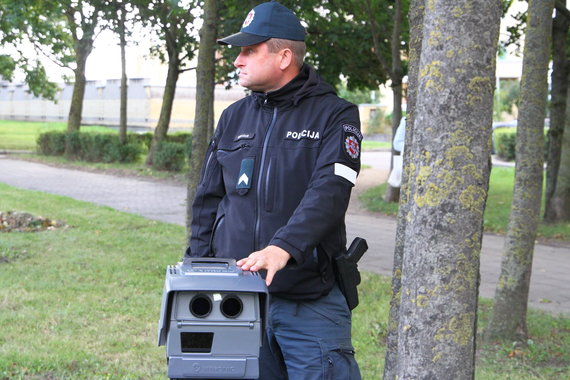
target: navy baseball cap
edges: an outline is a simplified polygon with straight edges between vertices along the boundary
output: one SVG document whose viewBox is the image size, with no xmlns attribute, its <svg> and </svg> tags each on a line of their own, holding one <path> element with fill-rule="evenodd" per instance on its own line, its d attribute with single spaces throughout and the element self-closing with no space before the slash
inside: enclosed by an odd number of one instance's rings
<svg viewBox="0 0 570 380">
<path fill-rule="evenodd" d="M 257 6 L 250 11 L 242 25 L 240 32 L 218 40 L 218 44 L 236 46 L 240 47 L 254 45 L 268 40 L 271 38 L 276 38 L 301 41 L 305 41 L 305 30 L 297 16 L 289 9 L 277 2 L 267 2 Z"/>
</svg>

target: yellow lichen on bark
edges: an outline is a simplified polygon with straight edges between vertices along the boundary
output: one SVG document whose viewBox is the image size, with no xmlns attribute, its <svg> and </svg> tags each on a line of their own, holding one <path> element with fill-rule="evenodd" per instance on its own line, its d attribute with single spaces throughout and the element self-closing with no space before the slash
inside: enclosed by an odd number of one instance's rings
<svg viewBox="0 0 570 380">
<path fill-rule="evenodd" d="M 469 313 L 465 313 L 453 317 L 448 321 L 446 325 L 438 330 L 433 339 L 437 342 L 452 341 L 459 345 L 464 346 L 470 343 L 472 338 L 473 324 L 473 316 Z"/>
<path fill-rule="evenodd" d="M 474 77 L 469 81 L 468 87 L 470 91 L 467 97 L 468 103 L 472 105 L 480 102 L 489 94 L 493 92 L 494 85 L 489 77 Z"/>
<path fill-rule="evenodd" d="M 432 89 L 438 91 L 443 91 L 443 76 L 440 70 L 441 61 L 434 61 L 421 69 L 420 74 L 420 78 L 427 78 L 425 85 L 426 90 Z"/>
<path fill-rule="evenodd" d="M 483 206 L 485 202 L 486 198 L 486 194 L 485 190 L 479 187 L 470 184 L 467 188 L 462 191 L 459 197 L 459 200 L 462 206 L 469 211 L 481 214 L 483 213 Z"/>
</svg>

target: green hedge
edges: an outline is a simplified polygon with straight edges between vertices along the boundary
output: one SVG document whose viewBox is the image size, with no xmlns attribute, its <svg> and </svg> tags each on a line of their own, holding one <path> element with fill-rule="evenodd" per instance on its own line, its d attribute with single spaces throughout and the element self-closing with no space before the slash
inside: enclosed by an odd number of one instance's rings
<svg viewBox="0 0 570 380">
<path fill-rule="evenodd" d="M 128 138 L 130 142 L 131 141 L 139 143 L 144 146 L 149 150 L 152 142 L 153 136 L 153 132 L 144 132 L 146 133 L 129 134 Z M 191 143 L 192 134 L 187 132 L 178 132 L 166 136 L 166 141 L 179 143 L 186 144 Z"/>
<path fill-rule="evenodd" d="M 71 132 L 57 131 L 52 131 L 40 134 L 37 140 L 37 149 L 40 154 L 56 156 L 64 155 L 66 144 L 70 144 L 68 153 L 70 158 L 92 162 L 134 162 L 138 160 L 143 151 L 143 149 L 140 144 L 131 140 L 126 144 L 121 144 L 117 135 L 112 134 L 85 133 L 78 131 Z"/>
<path fill-rule="evenodd" d="M 63 155 L 65 150 L 65 133 L 57 131 L 51 131 L 40 134 L 37 140 L 37 149 L 40 154 L 47 155 L 55 155 L 53 156 Z"/>
<path fill-rule="evenodd" d="M 153 158 L 153 167 L 158 170 L 163 170 L 176 172 L 181 171 L 185 164 L 187 155 L 186 154 L 185 144 L 176 142 L 162 141 L 159 145 L 157 150 Z"/>
<path fill-rule="evenodd" d="M 497 156 L 502 159 L 506 161 L 514 161 L 516 157 L 515 158 L 516 146 L 516 128 L 500 128 L 493 132 L 494 147 L 494 151 Z M 546 128 L 544 131 L 544 142 L 545 158 L 547 154 L 548 144 L 548 131 Z"/>
<path fill-rule="evenodd" d="M 495 154 L 502 159 L 508 161 L 513 161 L 515 158 L 516 136 L 516 128 L 503 128 L 497 130 L 493 132 L 494 142 L 494 146 Z"/>
</svg>

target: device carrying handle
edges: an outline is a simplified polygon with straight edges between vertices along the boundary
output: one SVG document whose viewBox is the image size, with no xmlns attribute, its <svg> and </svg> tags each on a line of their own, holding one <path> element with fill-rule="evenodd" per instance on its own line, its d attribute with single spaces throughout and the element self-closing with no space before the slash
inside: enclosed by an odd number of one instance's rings
<svg viewBox="0 0 570 380">
<path fill-rule="evenodd" d="M 183 261 L 183 265 L 188 265 L 194 267 L 219 267 L 228 268 L 231 266 L 235 266 L 236 260 L 232 258 L 203 257 L 185 257 Z"/>
</svg>

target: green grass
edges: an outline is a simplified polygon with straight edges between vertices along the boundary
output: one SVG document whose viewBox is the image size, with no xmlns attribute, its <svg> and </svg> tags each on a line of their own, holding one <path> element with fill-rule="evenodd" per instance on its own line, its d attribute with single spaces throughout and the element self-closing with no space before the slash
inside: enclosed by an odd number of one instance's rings
<svg viewBox="0 0 570 380">
<path fill-rule="evenodd" d="M 362 148 L 365 152 L 367 150 L 386 149 L 390 149 L 391 147 L 391 142 L 375 141 L 369 141 L 365 139 L 364 139 L 362 143 Z"/>
<path fill-rule="evenodd" d="M 5 150 L 27 150 L 36 151 L 36 140 L 41 133 L 54 130 L 66 130 L 66 123 L 62 122 L 36 122 L 14 121 L 8 121 L 4 120 L 0 122 L 0 149 Z M 102 132 L 108 132 L 113 131 L 108 128 L 100 126 L 82 126 L 83 130 Z"/>
<path fill-rule="evenodd" d="M 514 167 L 494 167 L 491 173 L 489 191 L 484 218 L 484 227 L 486 232 L 505 233 L 507 228 L 510 212 L 514 180 Z M 384 202 L 383 199 L 387 184 L 383 184 L 369 189 L 362 194 L 360 199 L 368 210 L 388 215 L 397 215 L 398 208 L 398 204 Z M 540 222 L 537 233 L 538 237 L 570 240 L 570 223 L 557 223 L 553 224 L 541 223 Z"/>
<path fill-rule="evenodd" d="M 0 379 L 166 379 L 165 349 L 156 346 L 157 328 L 165 267 L 179 260 L 185 246 L 184 227 L 155 221 L 64 197 L 18 189 L 0 183 L 0 211 L 23 211 L 66 222 L 71 228 L 37 233 L 2 233 L 0 240 L 0 366 Z M 508 343 L 485 345 L 479 344 L 477 379 L 568 379 L 570 359 L 570 320 L 530 310 L 528 322 L 532 343 L 528 348 L 516 350 Z M 364 272 L 360 288 L 360 305 L 353 313 L 354 343 L 364 380 L 380 379 L 383 370 L 390 292 L 389 278 Z M 490 301 L 483 301 L 479 319 L 481 327 L 487 323 L 490 307 Z"/>
</svg>

